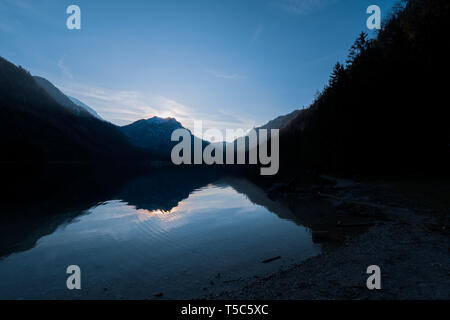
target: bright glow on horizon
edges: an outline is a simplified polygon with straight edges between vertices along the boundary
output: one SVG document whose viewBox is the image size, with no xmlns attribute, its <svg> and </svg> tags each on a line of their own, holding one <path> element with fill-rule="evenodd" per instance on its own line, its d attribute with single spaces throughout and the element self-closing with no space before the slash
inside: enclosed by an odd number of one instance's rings
<svg viewBox="0 0 450 320">
<path fill-rule="evenodd" d="M 325 85 L 336 61 L 344 62 L 349 48 L 359 33 L 366 28 L 366 10 L 372 1 L 311 0 L 187 1 L 152 1 L 136 0 L 128 2 L 77 0 L 82 12 L 82 30 L 68 30 L 65 23 L 67 3 L 63 1 L 3 0 L 0 4 L 0 39 L 3 57 L 37 75 L 48 79 L 65 93 L 78 99 L 94 109 L 106 120 L 118 125 L 125 125 L 137 120 L 154 116 L 175 118 L 191 131 L 195 120 L 202 120 L 205 128 L 250 130 L 277 117 L 309 105 L 313 101 L 315 93 Z M 394 2 L 390 0 L 379 0 L 377 4 L 384 12 L 388 12 Z"/>
</svg>

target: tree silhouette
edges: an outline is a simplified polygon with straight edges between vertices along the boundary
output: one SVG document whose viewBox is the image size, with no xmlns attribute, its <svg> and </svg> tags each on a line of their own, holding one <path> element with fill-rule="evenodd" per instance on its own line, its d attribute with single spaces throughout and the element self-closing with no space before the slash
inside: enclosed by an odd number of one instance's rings
<svg viewBox="0 0 450 320">
<path fill-rule="evenodd" d="M 333 69 L 332 73 L 330 77 L 329 85 L 332 87 L 336 85 L 341 80 L 345 73 L 345 69 L 343 65 L 341 63 L 337 62 Z"/>
<path fill-rule="evenodd" d="M 368 38 L 368 34 L 362 31 L 351 47 L 349 51 L 348 57 L 346 61 L 347 64 L 352 64 L 355 60 L 356 59 L 361 56 L 368 50 L 370 42 L 367 38 Z"/>
<path fill-rule="evenodd" d="M 310 107 L 295 118 L 280 132 L 280 174 L 291 177 L 295 171 L 307 170 L 346 173 L 359 173 L 381 174 L 409 172 L 437 171 L 441 174 L 449 171 L 450 155 L 450 128 L 443 101 L 447 101 L 447 80 L 450 69 L 445 33 L 450 27 L 450 0 L 409 0 L 396 8 L 374 40 L 369 40 L 367 34 L 362 32 L 351 46 L 345 66 L 336 63 L 327 86 L 316 98 Z"/>
</svg>

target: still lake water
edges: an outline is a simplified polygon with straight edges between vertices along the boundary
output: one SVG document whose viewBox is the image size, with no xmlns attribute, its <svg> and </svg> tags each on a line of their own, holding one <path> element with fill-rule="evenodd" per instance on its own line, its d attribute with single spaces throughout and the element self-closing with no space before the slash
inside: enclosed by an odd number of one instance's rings
<svg viewBox="0 0 450 320">
<path fill-rule="evenodd" d="M 58 226 L 54 231 L 39 238 L 32 247 L 3 256 L 0 260 L 0 299 L 14 299 L 93 298 L 108 299 L 153 298 L 156 293 L 164 293 L 163 298 L 187 299 L 231 289 L 236 280 L 263 276 L 320 253 L 320 246 L 313 243 L 309 230 L 291 219 L 289 210 L 272 201 L 257 187 L 243 179 L 222 180 L 189 190 L 185 199 L 174 198 L 164 201 L 170 205 L 151 206 L 157 200 L 140 196 L 138 201 L 131 201 L 119 193 L 115 198 L 96 204 Z M 66 287 L 66 268 L 70 265 L 80 265 L 82 290 L 69 291 Z M 129 184 L 124 194 L 143 194 L 139 188 L 143 186 L 142 181 Z M 270 263 L 261 262 L 277 256 L 283 257 Z M 159 196 L 171 198 L 166 191 Z"/>
</svg>

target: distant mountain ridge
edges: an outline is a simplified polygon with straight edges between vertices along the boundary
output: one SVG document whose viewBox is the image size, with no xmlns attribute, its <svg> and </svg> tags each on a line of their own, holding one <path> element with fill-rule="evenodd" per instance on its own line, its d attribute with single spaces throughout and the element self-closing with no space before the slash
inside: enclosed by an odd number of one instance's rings
<svg viewBox="0 0 450 320">
<path fill-rule="evenodd" d="M 289 123 L 303 112 L 303 110 L 294 110 L 294 111 L 288 114 L 280 116 L 270 121 L 264 125 L 260 127 L 256 128 L 257 129 L 281 129 L 288 125 Z"/>
<path fill-rule="evenodd" d="M 84 109 L 92 115 L 100 120 L 104 120 L 95 110 L 84 103 L 78 99 L 70 96 L 67 96 L 72 102 Z"/>
<path fill-rule="evenodd" d="M 259 127 L 253 129 L 258 133 L 260 129 L 266 129 L 270 135 L 270 130 L 275 129 L 281 130 L 282 129 L 289 125 L 292 120 L 297 118 L 300 115 L 306 111 L 303 110 L 295 110 L 288 114 L 280 116 L 274 119 Z M 237 150 L 239 144 L 245 143 L 245 149 L 247 153 L 249 149 L 249 138 L 248 134 L 244 136 L 237 138 L 233 142 L 223 143 L 223 147 L 226 148 L 226 145 L 234 144 L 234 150 Z M 257 137 L 257 138 L 259 142 L 259 137 Z"/>
<path fill-rule="evenodd" d="M 49 82 L 45 79 L 32 77 L 29 72 L 0 57 L 0 118 L 2 122 L 0 126 L 0 147 L 2 151 L 0 161 L 15 162 L 51 162 L 106 161 L 112 162 L 127 159 L 136 158 L 141 153 L 127 143 L 127 139 L 117 127 L 107 122 L 101 121 L 82 108 L 76 105 Z"/>
<path fill-rule="evenodd" d="M 116 128 L 124 134 L 127 140 L 132 146 L 149 152 L 163 158 L 170 158 L 171 151 L 177 142 L 172 142 L 171 139 L 172 132 L 177 129 L 184 129 L 181 123 L 173 118 L 162 118 L 155 116 L 148 119 L 141 119 L 123 127 L 116 126 Z M 51 82 L 44 78 L 35 76 L 36 82 L 53 98 L 61 105 L 78 116 L 92 116 L 100 120 L 104 121 L 93 109 L 77 99 L 66 95 L 57 88 Z"/>
<path fill-rule="evenodd" d="M 48 80 L 42 77 L 37 76 L 33 76 L 34 79 L 39 86 L 46 91 L 47 94 L 54 99 L 57 103 L 76 115 L 79 116 L 87 116 L 85 109 L 77 105 Z"/>
<path fill-rule="evenodd" d="M 179 141 L 171 141 L 172 132 L 183 127 L 176 119 L 154 117 L 144 120 L 139 120 L 126 126 L 120 127 L 102 119 L 96 111 L 76 98 L 67 96 L 47 79 L 37 76 L 33 76 L 23 68 L 19 67 L 0 57 L 0 118 L 6 120 L 0 128 L 0 134 L 3 138 L 0 142 L 0 147 L 3 151 L 0 161 L 27 162 L 41 161 L 46 162 L 72 162 L 97 160 L 114 162 L 124 160 L 128 161 L 169 160 L 172 149 Z M 197 139 L 191 133 L 192 143 Z M 202 147 L 208 142 L 202 141 Z"/>
<path fill-rule="evenodd" d="M 151 118 L 139 120 L 128 125 L 120 127 L 121 131 L 126 135 L 130 143 L 134 146 L 166 157 L 170 157 L 172 148 L 179 142 L 175 141 L 171 141 L 171 137 L 174 130 L 181 129 L 185 129 L 180 122 L 173 118 L 162 118 L 155 116 Z M 192 144 L 195 139 L 201 140 L 200 139 L 192 135 L 193 134 L 187 129 L 191 135 Z M 203 146 L 208 142 L 202 141 Z"/>
<path fill-rule="evenodd" d="M 48 80 L 42 77 L 38 76 L 33 76 L 38 85 L 44 89 L 52 98 L 62 106 L 73 112 L 77 115 L 81 115 L 87 112 L 91 115 L 101 120 L 103 120 L 97 113 L 96 111 L 79 100 L 73 97 L 68 96 L 60 90 Z"/>
<path fill-rule="evenodd" d="M 120 127 L 121 131 L 127 136 L 131 144 L 140 148 L 156 150 L 158 149 L 165 148 L 170 141 L 172 132 L 177 129 L 183 128 L 181 124 L 176 119 L 172 118 L 163 119 L 155 116 L 146 120 L 142 119 L 125 126 Z"/>
</svg>

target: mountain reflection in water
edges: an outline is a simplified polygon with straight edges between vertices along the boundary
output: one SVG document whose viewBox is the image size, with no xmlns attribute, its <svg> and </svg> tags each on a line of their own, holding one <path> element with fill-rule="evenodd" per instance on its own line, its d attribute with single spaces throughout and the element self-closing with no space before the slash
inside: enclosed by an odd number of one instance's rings
<svg viewBox="0 0 450 320">
<path fill-rule="evenodd" d="M 164 292 L 164 298 L 190 298 L 224 289 L 236 279 L 264 275 L 317 254 L 321 248 L 311 240 L 311 234 L 287 208 L 269 199 L 261 189 L 249 181 L 241 178 L 222 176 L 213 171 L 206 174 L 196 170 L 162 169 L 143 175 L 136 174 L 129 177 L 102 175 L 93 181 L 76 174 L 72 177 L 58 176 L 57 182 L 45 184 L 39 188 L 39 178 L 33 182 L 41 197 L 22 194 L 24 202 L 5 201 L 0 209 L 1 214 L 0 281 L 0 298 L 152 298 L 156 292 Z M 69 291 L 66 287 L 66 267 L 73 264 L 79 265 L 82 271 L 82 290 Z M 275 256 L 282 256 L 281 260 L 266 264 L 260 263 Z M 59 187 L 57 195 L 46 188 L 53 189 Z M 64 189 L 70 177 L 71 187 Z"/>
</svg>

